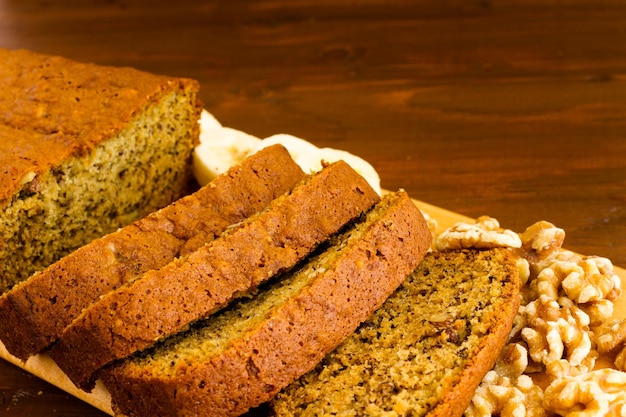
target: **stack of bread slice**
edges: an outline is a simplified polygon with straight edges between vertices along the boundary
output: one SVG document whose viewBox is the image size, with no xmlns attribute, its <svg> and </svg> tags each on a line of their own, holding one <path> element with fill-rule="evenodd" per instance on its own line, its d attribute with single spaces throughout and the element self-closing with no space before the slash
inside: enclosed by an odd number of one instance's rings
<svg viewBox="0 0 626 417">
<path fill-rule="evenodd" d="M 23 360 L 44 350 L 57 340 L 65 328 L 86 308 L 106 293 L 136 279 L 149 270 L 162 267 L 176 258 L 190 253 L 217 237 L 232 224 L 240 222 L 262 209 L 274 199 L 289 190 L 306 176 L 282 146 L 275 146 L 261 151 L 214 180 L 211 184 L 140 220 L 92 242 L 84 246 L 21 283 L 0 297 L 0 339 L 11 354 Z"/>
<path fill-rule="evenodd" d="M 65 329 L 58 342 L 52 347 L 50 355 L 77 385 L 85 389 L 93 387 L 95 372 L 104 365 L 149 347 L 160 340 L 211 314 L 237 297 L 245 296 L 265 281 L 293 267 L 319 245 L 379 200 L 378 194 L 348 165 L 340 161 L 313 175 L 308 176 L 290 191 L 274 199 L 267 207 L 228 229 L 220 236 L 187 256 L 179 257 L 161 268 L 150 270 L 134 281 L 106 295 L 88 308 Z"/>
<path fill-rule="evenodd" d="M 405 192 L 391 193 L 341 233 L 334 236 L 305 261 L 279 279 L 261 287 L 254 297 L 242 299 L 219 313 L 197 323 L 189 331 L 168 339 L 155 347 L 103 371 L 101 376 L 112 394 L 114 409 L 128 416 L 165 416 L 184 415 L 235 416 L 266 401 L 296 378 L 308 371 L 345 338 L 382 303 L 417 265 L 428 248 L 430 240 L 423 218 Z"/>
<path fill-rule="evenodd" d="M 110 391 L 115 410 L 128 416 L 179 415 L 197 412 L 201 415 L 237 415 L 270 399 L 275 393 L 309 370 L 342 341 L 386 299 L 421 261 L 433 239 L 423 216 L 405 192 L 390 193 L 382 199 L 361 176 L 343 161 L 325 165 L 321 171 L 305 176 L 279 144 L 259 152 L 189 196 L 144 219 L 89 244 L 11 290 L 0 298 L 0 312 L 6 319 L 0 334 L 8 347 L 22 358 L 46 351 L 77 386 L 89 392 L 100 377 Z M 255 178 L 254 186 L 235 189 L 230 186 L 243 171 Z M 32 329 L 17 337 L 11 329 L 23 327 Z M 283 158 L 280 169 L 268 168 Z M 209 194 L 226 200 L 215 201 Z"/>
</svg>

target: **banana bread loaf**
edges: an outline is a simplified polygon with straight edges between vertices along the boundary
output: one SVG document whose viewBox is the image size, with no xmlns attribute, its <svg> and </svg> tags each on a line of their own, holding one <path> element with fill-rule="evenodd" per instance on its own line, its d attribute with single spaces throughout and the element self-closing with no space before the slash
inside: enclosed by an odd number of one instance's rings
<svg viewBox="0 0 626 417">
<path fill-rule="evenodd" d="M 381 198 L 364 179 L 342 160 L 308 177 L 291 191 L 273 200 L 267 209 L 251 217 L 186 257 L 178 258 L 162 268 L 149 271 L 131 284 L 106 295 L 86 309 L 63 333 L 50 352 L 51 357 L 78 387 L 89 391 L 93 386 L 95 372 L 105 364 L 149 347 L 159 340 L 186 327 L 189 323 L 207 316 L 237 297 L 250 291 L 269 278 L 292 267 L 346 223 L 368 209 Z"/>
<path fill-rule="evenodd" d="M 288 383 L 310 369 L 349 334 L 383 302 L 415 267 L 429 248 L 431 235 L 420 212 L 404 192 L 387 194 L 378 205 L 340 234 L 332 238 L 312 256 L 283 278 L 263 287 L 255 297 L 242 300 L 196 325 L 189 331 L 166 340 L 154 348 L 102 371 L 102 377 L 112 395 L 114 410 L 129 417 L 169 416 L 235 416 L 267 400 Z"/>
<path fill-rule="evenodd" d="M 128 68 L 115 68 L 82 63 L 23 50 L 0 49 L 0 294 L 82 245 L 168 204 L 189 190 L 192 151 L 198 140 L 201 106 L 197 98 L 198 84 L 192 80 L 158 76 Z"/>
<path fill-rule="evenodd" d="M 57 339 L 65 328 L 87 307 L 104 294 L 117 288 L 148 271 L 164 266 L 178 256 L 185 256 L 216 237 L 230 225 L 241 221 L 266 207 L 274 199 L 289 190 L 305 176 L 284 147 L 276 146 L 251 156 L 196 192 L 117 231 L 89 243 L 18 285 L 0 297 L 0 338 L 9 352 L 23 360 L 41 351 Z"/>
<path fill-rule="evenodd" d="M 272 400 L 271 405 L 276 416 L 430 416 L 453 417 L 462 415 L 484 375 L 492 368 L 507 338 L 519 305 L 519 285 L 515 257 L 504 248 L 482 251 L 471 250 L 429 253 L 416 270 L 381 307 L 335 350 L 324 358 L 315 369 L 287 387 Z"/>
</svg>

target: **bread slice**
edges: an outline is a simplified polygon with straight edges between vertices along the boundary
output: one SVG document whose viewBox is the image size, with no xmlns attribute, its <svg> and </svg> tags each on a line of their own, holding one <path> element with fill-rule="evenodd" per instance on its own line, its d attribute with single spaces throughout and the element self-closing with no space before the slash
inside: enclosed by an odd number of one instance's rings
<svg viewBox="0 0 626 417">
<path fill-rule="evenodd" d="M 9 352 L 22 360 L 42 351 L 57 339 L 63 331 L 82 311 L 104 294 L 121 286 L 151 269 L 160 268 L 177 257 L 187 255 L 218 236 L 230 225 L 241 221 L 266 207 L 272 200 L 289 190 L 306 176 L 283 146 L 276 146 L 263 150 L 243 161 L 196 192 L 117 231 L 89 243 L 18 285 L 0 297 L 0 338 Z"/>
<path fill-rule="evenodd" d="M 371 207 L 381 198 L 359 174 L 342 160 L 303 180 L 291 192 L 274 199 L 267 209 L 253 216 L 188 256 L 177 259 L 162 268 L 149 271 L 131 284 L 106 295 L 83 312 L 65 331 L 50 351 L 50 355 L 78 387 L 89 390 L 93 387 L 93 373 L 106 364 L 151 346 L 157 341 L 184 328 L 190 323 L 207 316 L 237 297 L 250 291 L 271 277 L 292 267 L 346 223 Z"/>
<path fill-rule="evenodd" d="M 159 76 L 127 68 L 116 68 L 83 63 L 22 50 L 0 49 L 0 294 L 82 245 L 142 217 L 187 193 L 192 179 L 191 160 L 193 150 L 198 141 L 201 105 L 198 99 L 199 83 L 188 79 Z"/>
<path fill-rule="evenodd" d="M 482 251 L 471 250 L 429 253 L 416 270 L 381 307 L 335 350 L 324 358 L 315 369 L 287 387 L 272 400 L 271 405 L 276 416 L 430 416 L 453 417 L 462 415 L 484 375 L 492 368 L 509 334 L 519 303 L 519 285 L 515 257 L 504 248 Z"/>
<path fill-rule="evenodd" d="M 168 339 L 154 348 L 102 371 L 103 381 L 111 393 L 114 408 L 118 413 L 131 417 L 156 416 L 235 416 L 271 398 L 277 391 L 310 369 L 347 336 L 383 302 L 415 267 L 429 248 L 431 235 L 420 212 L 404 192 L 387 194 L 380 203 L 358 221 L 333 238 L 312 256 L 283 278 L 263 287 L 255 297 L 241 300 L 214 316 L 199 323 L 186 333 Z"/>
</svg>

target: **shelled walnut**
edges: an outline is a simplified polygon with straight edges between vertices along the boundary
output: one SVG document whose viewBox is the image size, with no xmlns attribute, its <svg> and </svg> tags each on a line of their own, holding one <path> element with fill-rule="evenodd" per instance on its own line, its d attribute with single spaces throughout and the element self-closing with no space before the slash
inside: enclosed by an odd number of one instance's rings
<svg viewBox="0 0 626 417">
<path fill-rule="evenodd" d="M 546 413 L 542 405 L 543 399 L 543 390 L 533 382 L 531 378 L 524 374 L 528 362 L 526 349 L 520 344 L 512 343 L 505 346 L 493 370 L 487 373 L 480 385 L 476 391 L 471 403 L 465 413 L 465 417 L 486 417 L 490 416 L 511 417 L 522 417 L 526 416 L 537 417 L 545 417 Z"/>
<path fill-rule="evenodd" d="M 626 373 L 609 368 L 587 372 L 574 376 L 567 376 L 555 379 L 546 389 L 544 393 L 544 407 L 548 410 L 562 416 L 591 417 L 603 416 L 610 417 L 620 417 L 626 415 Z"/>
<path fill-rule="evenodd" d="M 435 248 L 438 250 L 443 250 L 471 248 L 485 249 L 499 247 L 521 248 L 522 243 L 518 235 L 514 232 L 510 230 L 500 228 L 499 222 L 495 219 L 487 216 L 482 216 L 477 219 L 475 224 L 460 222 L 441 233 L 435 240 Z"/>
<path fill-rule="evenodd" d="M 543 294 L 540 298 L 528 304 L 525 313 L 527 317 L 528 326 L 521 331 L 522 339 L 529 345 L 529 354 L 534 361 L 546 365 L 552 361 L 558 360 L 564 357 L 574 366 L 580 365 L 590 352 L 592 347 L 589 332 L 589 319 L 586 313 L 574 306 L 562 306 L 554 300 Z"/>
<path fill-rule="evenodd" d="M 493 369 L 484 378 L 465 414 L 466 417 L 509 416 L 626 416 L 626 371 L 626 343 L 626 319 L 606 324 L 613 313 L 613 303 L 621 293 L 621 278 L 615 273 L 612 263 L 606 258 L 580 255 L 562 248 L 566 232 L 548 222 L 541 221 L 532 225 L 519 235 L 521 246 L 512 245 L 505 237 L 499 240 L 489 233 L 502 232 L 496 219 L 483 217 L 474 225 L 458 224 L 438 237 L 438 248 L 476 248 L 502 246 L 512 248 L 526 261 L 522 293 L 522 301 L 509 336 L 510 341 Z M 614 369 L 594 370 L 599 355 L 610 351 L 617 352 Z M 528 376 L 535 372 L 544 372 L 548 379 L 548 388 L 544 391 Z M 488 241 L 480 241 L 482 236 L 488 236 Z"/>
</svg>

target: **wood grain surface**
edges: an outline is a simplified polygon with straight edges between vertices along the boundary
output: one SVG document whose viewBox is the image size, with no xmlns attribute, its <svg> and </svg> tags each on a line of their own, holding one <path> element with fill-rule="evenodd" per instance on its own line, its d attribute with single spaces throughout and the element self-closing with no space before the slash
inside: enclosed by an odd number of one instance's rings
<svg viewBox="0 0 626 417">
<path fill-rule="evenodd" d="M 346 149 L 370 161 L 379 172 L 385 189 L 405 188 L 412 197 L 473 218 L 485 214 L 496 217 L 504 227 L 520 231 L 538 220 L 548 220 L 566 230 L 566 247 L 579 253 L 609 257 L 617 266 L 626 267 L 626 3 L 622 0 L 581 1 L 498 0 L 361 0 L 155 1 L 141 0 L 0 0 L 0 48 L 24 48 L 101 64 L 130 66 L 157 73 L 191 77 L 200 81 L 202 102 L 223 124 L 261 137 L 288 132 L 324 146 Z M 0 360 L 0 415 L 15 416 L 103 417 L 103 413 L 14 366 Z"/>
</svg>

